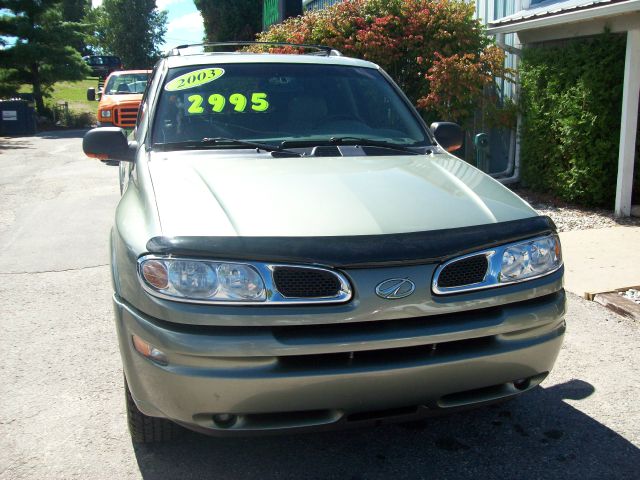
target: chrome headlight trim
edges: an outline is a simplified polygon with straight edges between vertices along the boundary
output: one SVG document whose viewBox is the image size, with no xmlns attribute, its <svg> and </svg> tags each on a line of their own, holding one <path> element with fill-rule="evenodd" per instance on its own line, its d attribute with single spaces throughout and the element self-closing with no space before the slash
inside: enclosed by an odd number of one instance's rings
<svg viewBox="0 0 640 480">
<path fill-rule="evenodd" d="M 139 283 L 148 294 L 161 299 L 185 303 L 211 305 L 240 306 L 257 306 L 320 304 L 327 304 L 346 303 L 352 299 L 353 293 L 351 286 L 345 275 L 335 270 L 323 267 L 297 264 L 266 263 L 203 258 L 148 254 L 140 256 L 137 261 L 137 274 Z M 201 262 L 211 264 L 232 264 L 250 266 L 257 270 L 263 281 L 266 294 L 266 300 L 243 301 L 239 300 L 211 300 L 190 298 L 166 294 L 155 289 L 146 282 L 142 274 L 142 263 L 149 260 L 167 260 Z M 273 273 L 277 267 L 288 268 L 298 268 L 310 270 L 316 270 L 326 272 L 336 277 L 340 283 L 340 290 L 336 296 L 306 298 L 298 297 L 292 298 L 284 296 L 276 289 Z"/>
<path fill-rule="evenodd" d="M 560 255 L 559 263 L 553 268 L 538 275 L 529 276 L 524 278 L 506 281 L 501 281 L 500 276 L 502 268 L 502 259 L 506 250 L 512 247 L 546 239 L 553 238 L 560 246 L 560 240 L 557 234 L 551 234 L 511 243 L 453 258 L 438 266 L 434 273 L 432 284 L 432 292 L 437 295 L 449 295 L 493 288 L 520 283 L 544 277 L 558 271 L 563 265 L 562 255 Z M 456 262 L 476 256 L 484 256 L 487 258 L 488 268 L 483 281 L 476 283 L 466 285 L 451 287 L 438 287 L 439 276 L 446 267 Z"/>
</svg>

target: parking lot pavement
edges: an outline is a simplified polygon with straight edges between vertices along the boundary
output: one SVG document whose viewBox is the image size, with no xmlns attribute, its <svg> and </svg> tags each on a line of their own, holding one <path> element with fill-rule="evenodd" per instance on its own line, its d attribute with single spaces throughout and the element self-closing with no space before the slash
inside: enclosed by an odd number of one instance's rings
<svg viewBox="0 0 640 480">
<path fill-rule="evenodd" d="M 117 198 L 117 169 L 84 158 L 80 152 L 80 132 L 0 141 L 0 373 L 0 479 L 77 479 L 180 478 L 277 479 L 476 478 L 570 479 L 637 478 L 640 461 L 640 387 L 637 380 L 640 374 L 640 325 L 570 294 L 566 339 L 554 371 L 542 386 L 508 403 L 416 423 L 328 433 L 233 439 L 210 438 L 187 432 L 180 442 L 152 447 L 133 447 L 126 431 L 122 376 L 112 320 L 107 248 L 107 236 Z"/>
</svg>

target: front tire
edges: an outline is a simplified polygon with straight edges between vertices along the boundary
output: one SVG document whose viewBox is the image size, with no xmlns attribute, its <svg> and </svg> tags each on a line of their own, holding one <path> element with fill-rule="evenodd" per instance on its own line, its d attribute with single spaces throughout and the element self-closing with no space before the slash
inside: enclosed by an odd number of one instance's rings
<svg viewBox="0 0 640 480">
<path fill-rule="evenodd" d="M 132 396 L 125 378 L 125 385 L 126 405 L 128 425 L 132 441 L 136 444 L 165 442 L 173 440 L 178 437 L 181 432 L 181 428 L 176 424 L 164 418 L 151 417 L 144 414 L 139 410 Z"/>
</svg>

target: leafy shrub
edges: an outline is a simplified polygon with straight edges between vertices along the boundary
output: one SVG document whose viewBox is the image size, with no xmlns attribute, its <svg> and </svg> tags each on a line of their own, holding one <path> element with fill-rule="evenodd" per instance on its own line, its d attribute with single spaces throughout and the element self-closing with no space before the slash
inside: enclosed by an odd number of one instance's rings
<svg viewBox="0 0 640 480">
<path fill-rule="evenodd" d="M 524 51 L 520 72 L 521 86 L 521 103 L 523 123 L 521 130 L 521 156 L 523 181 L 534 190 L 552 193 L 566 200 L 590 206 L 613 207 L 616 187 L 625 48 L 625 37 L 606 33 L 589 40 L 572 40 L 561 45 L 529 48 Z"/>
<path fill-rule="evenodd" d="M 48 105 L 45 111 L 45 115 L 39 117 L 39 129 L 59 128 L 80 129 L 89 128 L 96 123 L 96 115 L 92 112 L 78 111 L 67 108 L 57 108 L 53 105 Z"/>
<path fill-rule="evenodd" d="M 361 58 L 377 63 L 388 72 L 420 110 L 427 121 L 439 119 L 459 122 L 468 127 L 477 111 L 481 110 L 487 114 L 489 120 L 498 118 L 507 124 L 512 117 L 493 115 L 499 106 L 494 87 L 494 77 L 507 77 L 511 72 L 504 67 L 504 53 L 487 38 L 480 22 L 473 18 L 474 6 L 459 0 L 348 0 L 321 10 L 307 12 L 302 16 L 289 19 L 259 35 L 258 40 L 266 42 L 286 42 L 329 45 L 350 56 Z M 294 49 L 270 49 L 276 51 L 290 52 Z"/>
<path fill-rule="evenodd" d="M 96 123 L 96 118 L 94 113 L 86 112 L 80 112 L 70 111 L 65 117 L 65 125 L 69 128 L 79 129 L 88 128 Z"/>
</svg>

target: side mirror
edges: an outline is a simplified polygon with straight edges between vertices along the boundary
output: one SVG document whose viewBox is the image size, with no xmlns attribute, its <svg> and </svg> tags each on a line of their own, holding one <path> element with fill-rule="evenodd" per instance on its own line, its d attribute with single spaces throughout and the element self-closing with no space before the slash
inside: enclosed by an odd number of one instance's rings
<svg viewBox="0 0 640 480">
<path fill-rule="evenodd" d="M 137 142 L 128 142 L 126 135 L 123 129 L 116 127 L 102 127 L 90 130 L 86 133 L 83 139 L 83 151 L 88 157 L 95 158 L 102 160 L 114 160 L 130 162 L 134 162 Z"/>
<path fill-rule="evenodd" d="M 452 152 L 461 148 L 464 140 L 464 133 L 460 126 L 454 123 L 448 122 L 435 122 L 431 124 L 430 129 L 439 145 L 446 149 L 448 152 Z"/>
<path fill-rule="evenodd" d="M 91 101 L 95 101 L 96 99 L 96 93 L 95 88 L 92 87 L 87 89 L 87 100 Z"/>
</svg>

